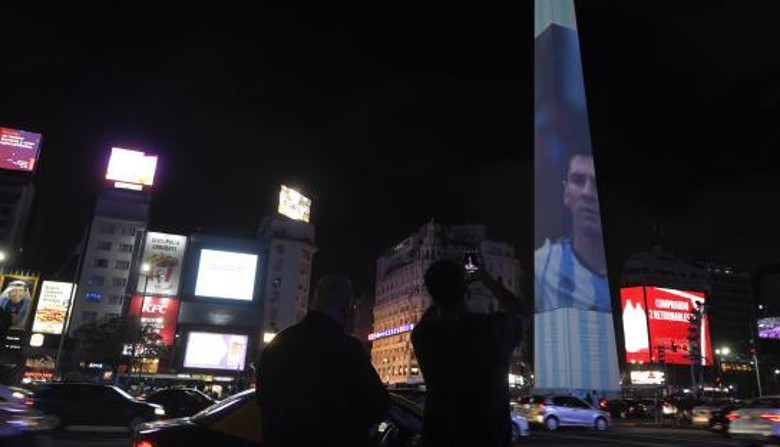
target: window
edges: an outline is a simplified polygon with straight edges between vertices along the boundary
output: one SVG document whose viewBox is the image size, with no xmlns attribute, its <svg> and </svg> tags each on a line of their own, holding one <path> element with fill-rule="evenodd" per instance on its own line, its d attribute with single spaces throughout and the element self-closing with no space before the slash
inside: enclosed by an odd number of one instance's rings
<svg viewBox="0 0 780 447">
<path fill-rule="evenodd" d="M 108 241 L 100 241 L 98 244 L 98 250 L 109 251 L 110 251 L 112 247 L 112 243 Z"/>
<path fill-rule="evenodd" d="M 108 266 L 108 259 L 104 259 L 100 258 L 102 259 L 93 259 L 92 266 L 94 267 L 103 268 L 107 268 Z"/>
<path fill-rule="evenodd" d="M 118 246 L 118 251 L 123 252 L 132 252 L 133 246 L 130 244 L 121 244 L 121 242 Z"/>
<path fill-rule="evenodd" d="M 118 277 L 114 277 L 112 280 L 112 283 L 114 287 L 125 287 L 127 283 L 127 279 Z"/>
<path fill-rule="evenodd" d="M 97 318 L 97 312 L 92 312 L 86 311 L 82 313 L 82 322 L 87 323 L 94 322 Z"/>
<path fill-rule="evenodd" d="M 104 224 L 100 226 L 99 230 L 101 234 L 114 234 L 116 231 L 116 225 L 112 224 Z"/>
<path fill-rule="evenodd" d="M 119 261 L 115 261 L 115 268 L 118 269 L 129 269 L 130 263 L 129 261 L 121 261 L 117 260 Z"/>
<path fill-rule="evenodd" d="M 275 248 L 276 252 L 280 254 L 284 253 L 285 249 L 285 246 L 280 244 L 278 245 L 276 245 Z"/>
<path fill-rule="evenodd" d="M 123 295 L 119 294 L 113 294 L 109 296 L 109 304 L 116 305 L 121 305 L 123 302 Z"/>
<path fill-rule="evenodd" d="M 100 275 L 92 275 L 88 277 L 86 282 L 88 286 L 103 286 L 105 282 L 105 277 Z"/>
<path fill-rule="evenodd" d="M 136 230 L 134 227 L 122 227 L 121 232 L 122 235 L 125 236 L 135 236 Z"/>
</svg>

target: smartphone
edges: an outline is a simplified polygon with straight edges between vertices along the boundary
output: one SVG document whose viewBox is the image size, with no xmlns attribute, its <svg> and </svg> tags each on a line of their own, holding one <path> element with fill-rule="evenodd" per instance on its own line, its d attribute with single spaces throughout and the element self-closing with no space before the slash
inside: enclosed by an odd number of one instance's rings
<svg viewBox="0 0 780 447">
<path fill-rule="evenodd" d="M 464 268 L 469 275 L 475 274 L 479 269 L 479 265 L 478 256 L 475 251 L 465 251 L 463 257 L 463 262 Z"/>
</svg>

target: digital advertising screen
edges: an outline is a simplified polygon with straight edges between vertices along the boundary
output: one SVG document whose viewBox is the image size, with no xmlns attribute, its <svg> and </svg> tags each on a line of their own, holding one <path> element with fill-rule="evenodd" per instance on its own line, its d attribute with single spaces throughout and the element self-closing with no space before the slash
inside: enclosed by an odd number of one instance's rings
<svg viewBox="0 0 780 447">
<path fill-rule="evenodd" d="M 0 127 L 0 169 L 4 169 L 14 171 L 33 172 L 39 157 L 39 152 L 42 135 L 37 133 L 29 132 L 10 128 Z"/>
<path fill-rule="evenodd" d="M 36 311 L 33 321 L 32 332 L 57 335 L 62 334 L 74 286 L 74 284 L 67 282 L 43 281 L 42 283 Z"/>
<path fill-rule="evenodd" d="M 292 219 L 309 223 L 310 219 L 310 214 L 312 201 L 297 191 L 284 185 L 282 185 L 280 190 L 278 212 Z"/>
<path fill-rule="evenodd" d="M 697 302 L 704 303 L 705 299 L 704 293 L 695 291 L 683 291 L 672 289 L 656 287 L 645 287 L 647 313 L 650 336 L 650 342 L 652 347 L 665 346 L 666 362 L 670 364 L 689 365 L 691 361 L 687 358 L 690 349 L 688 338 L 690 323 L 690 317 L 695 309 Z M 704 358 L 703 365 L 711 365 L 713 361 L 710 340 L 709 321 L 705 314 L 700 332 L 701 336 L 700 344 L 701 354 Z M 657 357 L 657 350 L 653 349 L 653 357 Z M 672 346 L 677 346 L 676 352 Z"/>
<path fill-rule="evenodd" d="M 147 232 L 141 262 L 149 265 L 150 269 L 147 276 L 139 276 L 136 292 L 151 295 L 168 295 L 175 296 L 179 294 L 179 288 L 182 269 L 187 240 L 186 236 L 177 235 L 154 232 Z"/>
<path fill-rule="evenodd" d="M 178 319 L 179 307 L 180 301 L 175 298 L 155 296 L 150 296 L 134 295 L 131 300 L 128 313 L 132 317 L 140 317 L 142 325 L 151 325 L 155 333 L 160 334 L 162 343 L 167 346 L 172 346 L 174 342 Z"/>
<path fill-rule="evenodd" d="M 30 321 L 34 303 L 32 302 L 37 290 L 39 278 L 30 276 L 16 275 L 0 275 L 0 308 L 11 314 L 11 320 L 10 329 L 26 330 Z"/>
<path fill-rule="evenodd" d="M 535 0 L 534 67 L 534 309 L 534 350 L 535 388 L 541 392 L 576 392 L 580 394 L 594 390 L 601 394 L 620 390 L 620 378 L 602 226 L 602 213 L 588 117 L 587 102 L 576 19 L 573 1 Z"/>
<path fill-rule="evenodd" d="M 195 295 L 201 297 L 249 301 L 253 299 L 257 271 L 258 255 L 254 254 L 208 249 L 201 249 L 195 286 Z"/>
<path fill-rule="evenodd" d="M 248 335 L 205 332 L 189 332 L 184 361 L 184 368 L 209 369 L 243 371 L 248 343 Z"/>
<path fill-rule="evenodd" d="M 631 371 L 630 373 L 631 383 L 635 385 L 661 385 L 665 383 L 665 374 L 663 371 L 651 370 L 649 371 Z"/>
<path fill-rule="evenodd" d="M 758 334 L 759 338 L 765 339 L 769 339 L 780 340 L 780 317 L 770 317 L 768 318 L 762 318 L 758 320 Z"/>
<path fill-rule="evenodd" d="M 107 171 L 106 175 L 106 179 L 114 182 L 114 186 L 118 188 L 136 190 L 141 190 L 146 186 L 153 186 L 158 156 L 154 155 L 148 155 L 140 151 L 124 149 L 116 147 L 112 149 Z"/>
<path fill-rule="evenodd" d="M 648 363 L 651 361 L 650 354 L 650 347 L 648 325 L 645 307 L 644 287 L 629 287 L 620 289 L 622 309 L 622 319 L 624 334 L 626 357 L 627 363 Z"/>
</svg>

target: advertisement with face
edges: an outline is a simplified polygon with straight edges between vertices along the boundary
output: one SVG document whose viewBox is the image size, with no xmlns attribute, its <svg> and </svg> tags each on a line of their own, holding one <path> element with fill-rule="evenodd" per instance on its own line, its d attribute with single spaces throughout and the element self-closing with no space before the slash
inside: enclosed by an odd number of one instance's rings
<svg viewBox="0 0 780 447">
<path fill-rule="evenodd" d="M 194 295 L 202 297 L 248 301 L 253 301 L 258 259 L 256 254 L 207 249 L 201 249 Z"/>
<path fill-rule="evenodd" d="M 38 278 L 33 277 L 10 275 L 2 275 L 2 292 L 0 292 L 0 309 L 8 313 L 10 317 L 10 329 L 26 330 L 33 305 L 32 298 L 37 288 L 37 284 Z"/>
<path fill-rule="evenodd" d="M 141 151 L 116 148 L 112 148 L 106 175 L 106 179 L 117 182 L 116 187 L 128 189 L 137 189 L 132 186 L 137 184 L 138 190 L 145 186 L 149 186 L 153 185 L 157 162 L 157 155 L 148 155 Z"/>
<path fill-rule="evenodd" d="M 151 325 L 156 333 L 160 335 L 162 343 L 166 346 L 172 346 L 174 342 L 178 318 L 179 308 L 179 300 L 175 298 L 155 296 L 149 296 L 133 295 L 128 312 L 131 317 L 141 317 L 141 325 Z"/>
<path fill-rule="evenodd" d="M 62 333 L 74 287 L 74 283 L 51 281 L 42 281 L 41 290 L 36 309 L 35 316 L 33 320 L 32 332 L 58 335 Z"/>
<path fill-rule="evenodd" d="M 243 371 L 244 367 L 248 341 L 248 335 L 204 332 L 190 332 L 188 336 L 184 362 L 184 368 L 209 369 Z"/>
<path fill-rule="evenodd" d="M 8 128 L 0 127 L 0 169 L 29 172 L 33 172 L 39 155 L 40 143 L 42 138 L 41 134 Z"/>
<path fill-rule="evenodd" d="M 535 344 L 536 388 L 550 390 L 595 390 L 602 392 L 619 390 L 620 385 L 612 310 L 602 232 L 601 213 L 591 141 L 574 6 L 572 0 L 540 1 L 535 1 L 535 71 L 534 234 L 536 245 L 534 266 Z"/>
<path fill-rule="evenodd" d="M 145 292 L 149 295 L 166 295 L 177 296 L 179 292 L 180 279 L 187 240 L 186 236 L 177 235 L 154 232 L 148 232 L 145 239 L 144 249 L 141 262 L 149 266 L 148 275 L 139 277 L 136 292 L 141 293 Z M 144 284 L 145 280 L 149 283 Z"/>
<path fill-rule="evenodd" d="M 297 191 L 282 184 L 280 192 L 278 211 L 281 214 L 295 220 L 299 220 L 305 222 L 309 222 L 310 218 L 311 205 L 312 201 Z"/>
<path fill-rule="evenodd" d="M 688 340 L 691 316 L 697 307 L 697 303 L 702 306 L 706 300 L 703 292 L 685 291 L 655 287 L 646 287 L 645 289 L 651 346 L 653 346 L 653 356 L 657 355 L 656 349 L 659 345 L 665 347 L 666 362 L 670 364 L 689 365 L 690 344 Z M 709 322 L 705 312 L 701 327 L 699 344 L 704 365 L 711 365 L 713 360 L 710 339 Z"/>
</svg>

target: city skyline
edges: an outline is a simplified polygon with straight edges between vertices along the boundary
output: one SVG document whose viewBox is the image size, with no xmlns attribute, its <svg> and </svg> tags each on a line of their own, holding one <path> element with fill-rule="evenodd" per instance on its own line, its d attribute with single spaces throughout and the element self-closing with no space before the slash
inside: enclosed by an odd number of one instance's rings
<svg viewBox="0 0 780 447">
<path fill-rule="evenodd" d="M 93 20 L 61 6 L 42 14 L 20 14 L 8 31 L 14 35 L 14 54 L 26 62 L 2 74 L 0 125 L 43 133 L 42 155 L 35 180 L 37 195 L 27 241 L 32 265 L 19 266 L 53 274 L 66 262 L 91 218 L 111 147 L 118 146 L 160 154 L 159 172 L 153 190 L 150 229 L 185 234 L 196 231 L 240 237 L 254 237 L 263 215 L 274 213 L 279 184 L 295 185 L 314 200 L 312 214 L 318 250 L 314 274 L 341 269 L 370 291 L 375 263 L 384 250 L 432 218 L 445 224 L 476 223 L 488 225 L 491 238 L 512 241 L 524 270 L 530 271 L 532 247 L 531 191 L 532 107 L 532 6 L 502 4 L 497 10 L 433 9 L 410 15 L 409 11 L 269 9 L 255 19 L 232 9 L 206 27 L 170 23 L 177 11 L 162 11 L 153 18 L 138 10 L 92 12 L 113 19 Z M 770 5 L 705 4 L 577 2 L 584 71 L 603 212 L 611 285 L 616 288 L 627 255 L 660 240 L 679 254 L 702 254 L 749 271 L 777 260 L 773 250 L 780 242 L 771 230 L 780 216 L 770 204 L 780 193 L 769 158 L 780 137 L 772 125 L 777 114 L 777 58 Z M 127 35 L 114 30 L 139 25 L 147 32 Z M 193 11 L 197 19 L 210 18 L 208 11 Z"/>
</svg>

